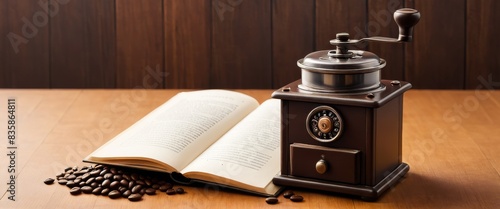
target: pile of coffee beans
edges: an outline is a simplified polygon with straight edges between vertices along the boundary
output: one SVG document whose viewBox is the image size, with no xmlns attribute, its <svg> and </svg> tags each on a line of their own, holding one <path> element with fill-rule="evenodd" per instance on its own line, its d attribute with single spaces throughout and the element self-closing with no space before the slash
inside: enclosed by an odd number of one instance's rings
<svg viewBox="0 0 500 209">
<path fill-rule="evenodd" d="M 294 193 L 294 192 L 290 190 L 287 190 L 283 192 L 283 197 L 287 199 L 289 199 L 293 202 L 301 202 L 305 199 L 300 195 L 298 195 Z M 266 199 L 266 203 L 271 204 L 277 204 L 279 201 L 277 197 L 267 197 Z"/>
<path fill-rule="evenodd" d="M 174 185 L 167 174 L 112 166 L 98 164 L 91 166 L 84 166 L 80 168 L 76 166 L 72 167 L 68 167 L 62 172 L 56 175 L 56 178 L 48 178 L 43 182 L 48 185 L 54 184 L 56 180 L 58 184 L 68 186 L 70 195 L 90 194 L 106 196 L 112 199 L 126 198 L 131 201 L 138 201 L 142 200 L 144 195 L 156 195 L 158 191 L 167 195 L 184 194 L 185 190 L 180 187 L 174 188 Z M 293 202 L 302 202 L 304 198 L 290 190 L 286 190 L 283 194 L 284 198 L 289 199 Z M 277 204 L 279 201 L 277 197 L 266 197 L 266 203 L 271 204 Z"/>
<path fill-rule="evenodd" d="M 164 192 L 169 195 L 186 193 L 183 188 L 173 188 L 173 184 L 165 174 L 125 168 L 102 165 L 99 164 L 94 166 L 85 166 L 79 169 L 77 166 L 67 168 L 61 173 L 56 175 L 57 183 L 69 187 L 71 195 L 78 195 L 82 193 L 106 196 L 112 199 L 125 198 L 131 201 L 138 201 L 142 200 L 143 195 L 155 195 L 157 191 Z M 49 178 L 43 182 L 49 185 L 54 183 L 55 179 Z"/>
</svg>

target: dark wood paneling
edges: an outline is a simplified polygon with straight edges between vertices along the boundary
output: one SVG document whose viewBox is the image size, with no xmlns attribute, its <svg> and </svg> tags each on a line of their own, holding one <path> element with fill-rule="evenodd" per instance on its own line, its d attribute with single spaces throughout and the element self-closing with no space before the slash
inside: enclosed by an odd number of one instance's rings
<svg viewBox="0 0 500 209">
<path fill-rule="evenodd" d="M 334 46 L 329 44 L 330 39 L 335 39 L 337 33 L 346 32 L 350 34 L 350 38 L 358 39 L 364 37 L 366 33 L 365 29 L 366 25 L 366 12 L 367 14 L 366 0 L 316 0 L 316 50 L 334 49 Z"/>
<path fill-rule="evenodd" d="M 116 23 L 117 57 L 117 87 L 122 88 L 133 88 L 137 87 L 152 88 L 163 88 L 165 81 L 164 67 L 163 58 L 164 60 L 163 27 L 162 0 L 116 0 Z"/>
<path fill-rule="evenodd" d="M 359 48 L 373 52 L 388 62 L 382 73 L 383 79 L 397 79 L 409 81 L 417 88 L 444 89 L 481 88 L 500 88 L 500 52 L 494 47 L 500 44 L 500 28 L 495 26 L 500 21 L 499 2 L 494 0 L 376 0 L 317 0 L 313 1 L 289 0 L 196 0 L 187 1 L 167 0 L 63 0 L 49 2 L 58 5 L 39 6 L 47 1 L 15 0 L 5 0 L 0 6 L 0 33 L 5 35 L 0 44 L 0 87 L 21 88 L 63 88 L 136 88 L 278 88 L 300 77 L 300 71 L 295 62 L 312 51 L 335 48 L 328 43 L 338 32 L 348 32 L 354 40 L 368 36 L 397 36 L 397 27 L 389 15 L 404 2 L 405 6 L 418 9 L 422 15 L 422 21 L 415 27 L 414 42 L 405 44 L 372 43 Z"/>
<path fill-rule="evenodd" d="M 271 2 L 268 0 L 212 0 L 212 61 L 211 88 L 272 88 L 271 41 Z"/>
<path fill-rule="evenodd" d="M 210 76 L 211 58 L 210 54 L 211 50 L 211 0 L 182 1 L 174 0 L 166 0 L 164 5 L 165 27 L 165 64 L 168 75 L 166 79 L 166 88 L 210 88 Z"/>
<path fill-rule="evenodd" d="M 428 0 L 407 0 L 406 6 L 418 9 L 422 15 L 421 19 L 414 29 L 414 40 L 412 44 L 406 45 L 405 58 L 406 80 L 411 82 L 415 88 L 433 88 L 456 89 L 464 88 L 465 58 L 465 0 L 442 0 L 438 1 Z"/>
<path fill-rule="evenodd" d="M 0 11 L 1 15 L 0 22 L 0 33 L 2 36 L 0 43 L 0 49 L 1 53 L 0 58 L 0 87 L 23 88 L 40 88 L 49 87 L 49 48 L 48 44 L 49 34 L 49 20 L 47 12 L 43 8 L 29 0 L 4 0 L 0 5 Z"/>
<path fill-rule="evenodd" d="M 51 87 L 56 88 L 115 88 L 115 53 L 114 0 L 72 0 L 67 4 L 52 12 L 50 45 Z"/>
<path fill-rule="evenodd" d="M 301 58 L 314 51 L 314 43 L 315 1 L 291 0 L 273 0 L 272 11 L 272 33 L 273 37 L 272 41 L 273 69 L 273 88 L 279 88 L 287 84 L 300 78 L 300 68 L 297 67 L 296 62 Z"/>
<path fill-rule="evenodd" d="M 404 0 L 379 0 L 377 1 L 368 1 L 368 19 L 367 26 L 368 36 L 381 36 L 397 38 L 399 33 L 397 24 L 394 22 L 393 15 L 394 11 L 400 8 L 403 8 Z M 381 70 L 382 78 L 387 79 L 404 80 L 404 44 L 408 43 L 399 44 L 374 42 L 370 42 L 366 49 L 376 54 L 380 57 L 386 60 L 387 65 Z"/>
<path fill-rule="evenodd" d="M 500 23 L 500 1 L 496 0 L 469 0 L 467 3 L 467 24 L 466 59 L 466 88 L 473 89 L 480 87 L 483 89 L 492 88 L 500 89 L 500 51 L 498 47 L 500 46 L 500 27 L 498 27 Z"/>
</svg>

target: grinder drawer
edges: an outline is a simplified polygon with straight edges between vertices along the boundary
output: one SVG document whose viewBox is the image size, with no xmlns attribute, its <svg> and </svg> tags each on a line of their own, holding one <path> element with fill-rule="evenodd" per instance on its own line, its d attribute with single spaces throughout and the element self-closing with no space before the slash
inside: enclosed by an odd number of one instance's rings
<svg viewBox="0 0 500 209">
<path fill-rule="evenodd" d="M 294 176 L 319 179 L 323 180 L 340 182 L 354 184 L 359 184 L 359 178 L 360 156 L 360 150 L 330 148 L 321 146 L 297 143 L 293 143 L 290 147 L 290 174 Z"/>
</svg>

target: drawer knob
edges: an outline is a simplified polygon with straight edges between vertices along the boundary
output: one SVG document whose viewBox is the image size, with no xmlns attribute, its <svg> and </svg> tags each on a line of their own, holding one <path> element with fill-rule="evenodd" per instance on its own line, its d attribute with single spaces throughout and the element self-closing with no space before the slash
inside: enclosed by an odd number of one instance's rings
<svg viewBox="0 0 500 209">
<path fill-rule="evenodd" d="M 316 167 L 316 171 L 320 174 L 322 174 L 326 172 L 328 168 L 327 163 L 325 160 L 321 159 L 318 162 L 317 160 Z"/>
</svg>

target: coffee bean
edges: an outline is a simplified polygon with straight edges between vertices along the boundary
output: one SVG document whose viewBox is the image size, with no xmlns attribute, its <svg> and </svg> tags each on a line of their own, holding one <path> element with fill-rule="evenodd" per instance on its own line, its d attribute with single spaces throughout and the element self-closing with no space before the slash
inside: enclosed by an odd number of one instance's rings
<svg viewBox="0 0 500 209">
<path fill-rule="evenodd" d="M 85 170 L 79 170 L 81 171 L 77 171 L 73 173 L 74 175 L 79 176 L 83 175 L 84 174 L 88 172 Z"/>
<path fill-rule="evenodd" d="M 70 189 L 70 194 L 75 195 L 77 195 L 81 193 L 81 191 L 79 187 L 74 187 Z"/>
<path fill-rule="evenodd" d="M 110 183 L 110 188 L 113 189 L 118 189 L 120 185 L 119 181 L 114 181 Z"/>
<path fill-rule="evenodd" d="M 66 176 L 66 180 L 72 180 L 76 179 L 76 175 L 72 174 L 70 175 L 67 177 Z"/>
<path fill-rule="evenodd" d="M 85 183 L 87 185 L 89 185 L 94 182 L 95 178 L 93 177 L 91 177 L 87 179 Z"/>
<path fill-rule="evenodd" d="M 177 194 L 181 194 L 185 193 L 185 192 L 183 188 L 178 188 L 175 190 Z"/>
<path fill-rule="evenodd" d="M 126 191 L 127 190 L 129 189 L 126 187 L 121 186 L 118 188 L 118 192 L 119 190 L 121 194 L 122 193 Z"/>
<path fill-rule="evenodd" d="M 128 200 L 133 201 L 138 201 L 142 199 L 142 195 L 138 194 L 130 194 L 132 195 L 128 196 Z"/>
<path fill-rule="evenodd" d="M 135 181 L 129 181 L 128 188 L 131 189 L 135 186 Z"/>
<path fill-rule="evenodd" d="M 60 179 L 62 180 L 58 180 L 58 183 L 61 185 L 65 185 L 68 181 L 64 179 Z"/>
<path fill-rule="evenodd" d="M 93 188 L 97 188 L 99 185 L 99 183 L 95 182 L 94 182 L 89 185 Z"/>
<path fill-rule="evenodd" d="M 111 199 L 115 199 L 121 197 L 121 193 L 120 192 L 116 190 L 113 190 L 109 192 L 108 195 Z"/>
<path fill-rule="evenodd" d="M 291 196 L 290 199 L 291 201 L 295 202 L 299 202 L 303 201 L 303 197 L 300 195 L 295 195 L 295 194 Z"/>
<path fill-rule="evenodd" d="M 84 193 L 88 194 L 92 192 L 93 188 L 89 186 L 84 186 L 79 189 Z"/>
<path fill-rule="evenodd" d="M 56 180 L 52 178 L 46 178 L 48 179 L 44 180 L 44 183 L 48 185 L 53 184 L 53 182 Z"/>
<path fill-rule="evenodd" d="M 72 170 L 72 167 L 68 167 L 64 169 L 64 172 L 68 172 L 68 171 Z"/>
<path fill-rule="evenodd" d="M 64 173 L 60 173 L 56 175 L 56 178 L 61 177 L 62 177 L 66 174 Z"/>
<path fill-rule="evenodd" d="M 132 193 L 139 193 L 142 187 L 141 185 L 135 185 L 131 190 Z"/>
<path fill-rule="evenodd" d="M 108 173 L 104 174 L 103 178 L 106 179 L 110 179 L 114 176 L 113 175 L 112 173 Z"/>
<path fill-rule="evenodd" d="M 98 187 L 92 190 L 92 194 L 96 195 L 100 195 L 102 191 L 102 187 Z"/>
<path fill-rule="evenodd" d="M 128 196 L 130 196 L 132 194 L 130 190 L 127 190 L 122 193 L 122 197 L 128 198 Z"/>
<path fill-rule="evenodd" d="M 102 188 L 101 195 L 107 196 L 105 195 L 109 195 L 108 194 L 111 190 L 108 188 L 104 188 L 103 190 Z"/>
<path fill-rule="evenodd" d="M 167 185 L 163 185 L 159 187 L 159 190 L 162 192 L 166 192 L 167 189 L 170 189 Z"/>
<path fill-rule="evenodd" d="M 156 190 L 152 188 L 147 188 L 145 191 L 146 194 L 151 195 L 155 195 L 156 194 Z"/>
<path fill-rule="evenodd" d="M 158 184 L 153 184 L 151 187 L 154 189 L 159 189 L 160 185 Z"/>
<path fill-rule="evenodd" d="M 142 188 L 139 192 L 139 194 L 144 195 L 145 193 L 146 188 Z"/>
<path fill-rule="evenodd" d="M 100 169 L 104 167 L 104 165 L 99 164 L 94 167 L 96 169 Z"/>
<path fill-rule="evenodd" d="M 117 174 L 117 169 L 113 167 L 113 168 L 110 169 L 110 172 L 113 174 Z"/>
<path fill-rule="evenodd" d="M 283 194 L 284 197 L 288 199 L 289 198 L 293 195 L 294 195 L 294 192 L 290 190 L 286 190 Z"/>
<path fill-rule="evenodd" d="M 144 181 L 140 180 L 136 180 L 136 184 L 141 185 L 146 185 Z"/>
<path fill-rule="evenodd" d="M 132 173 L 130 177 L 131 177 L 131 179 L 135 181 L 138 180 L 139 180 L 139 175 L 136 173 Z"/>
<path fill-rule="evenodd" d="M 77 184 L 81 187 L 86 185 L 84 181 L 81 181 L 81 182 Z"/>
<path fill-rule="evenodd" d="M 103 169 L 99 174 L 99 176 L 103 176 L 110 171 L 107 169 Z"/>
<path fill-rule="evenodd" d="M 167 195 L 172 195 L 176 194 L 176 191 L 173 189 L 167 189 L 166 192 Z"/>
<path fill-rule="evenodd" d="M 82 175 L 82 180 L 85 181 L 89 178 L 91 177 L 89 173 L 86 173 Z"/>
<path fill-rule="evenodd" d="M 96 178 L 95 176 L 95 181 L 97 182 L 101 182 L 105 179 L 101 176 L 97 176 Z"/>
<path fill-rule="evenodd" d="M 118 174 L 116 174 L 113 176 L 113 180 L 117 180 L 118 181 L 122 180 L 122 176 Z"/>
<path fill-rule="evenodd" d="M 128 182 L 129 183 L 127 180 L 123 179 L 121 181 L 120 179 L 120 184 L 123 186 L 128 186 Z"/>
<path fill-rule="evenodd" d="M 152 186 L 152 181 L 148 179 L 147 179 L 144 181 L 147 186 Z"/>
<path fill-rule="evenodd" d="M 78 184 L 73 181 L 68 181 L 66 184 L 67 187 L 71 188 L 77 186 Z"/>
<path fill-rule="evenodd" d="M 81 177 L 77 177 L 74 181 L 75 184 L 78 184 L 82 181 Z"/>
<path fill-rule="evenodd" d="M 105 179 L 101 184 L 102 187 L 107 188 L 110 186 L 111 182 L 109 179 Z"/>
<path fill-rule="evenodd" d="M 265 199 L 266 203 L 270 204 L 274 204 L 278 203 L 278 198 L 274 197 L 268 197 Z"/>
<path fill-rule="evenodd" d="M 131 178 L 128 174 L 124 174 L 123 173 L 122 178 L 128 181 L 132 180 L 131 179 Z"/>
<path fill-rule="evenodd" d="M 100 172 L 100 170 L 94 170 L 89 173 L 89 174 L 94 177 L 98 176 Z"/>
</svg>

